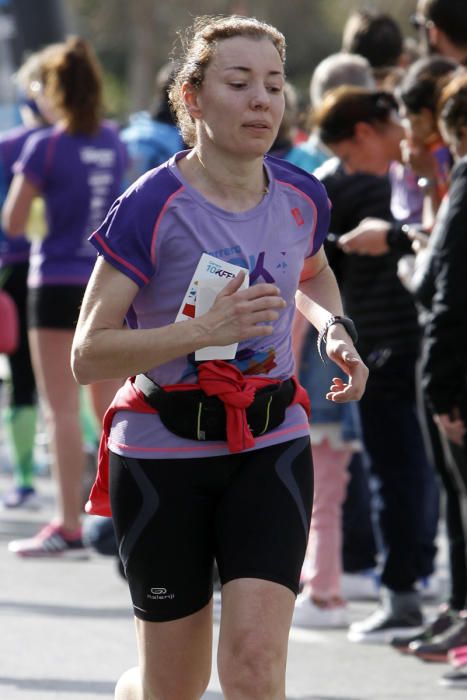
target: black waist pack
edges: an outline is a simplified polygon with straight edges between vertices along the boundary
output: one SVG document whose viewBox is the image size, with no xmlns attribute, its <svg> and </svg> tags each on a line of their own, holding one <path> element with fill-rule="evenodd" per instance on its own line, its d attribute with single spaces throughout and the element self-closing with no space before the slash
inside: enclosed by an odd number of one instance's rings
<svg viewBox="0 0 467 700">
<path fill-rule="evenodd" d="M 142 373 L 135 377 L 134 384 L 144 396 L 148 404 L 157 411 L 164 426 L 173 433 L 183 438 L 202 441 L 206 440 L 223 441 L 227 440 L 226 429 L 226 412 L 223 402 L 216 396 L 209 397 L 201 389 L 169 391 L 158 385 Z M 277 427 L 284 421 L 286 409 L 293 401 L 295 394 L 294 380 L 290 379 L 274 385 L 257 389 L 253 402 L 246 410 L 247 421 L 253 437 L 257 437 Z"/>
</svg>

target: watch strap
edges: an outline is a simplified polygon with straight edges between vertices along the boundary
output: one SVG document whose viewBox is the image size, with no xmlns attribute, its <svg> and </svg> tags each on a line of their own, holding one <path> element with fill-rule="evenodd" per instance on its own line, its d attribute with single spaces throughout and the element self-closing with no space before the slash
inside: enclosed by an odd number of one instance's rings
<svg viewBox="0 0 467 700">
<path fill-rule="evenodd" d="M 343 325 L 354 344 L 358 341 L 358 336 L 354 322 L 349 317 L 337 315 L 331 315 L 328 319 L 319 333 L 317 341 L 317 345 L 319 356 L 324 364 L 325 360 L 322 351 L 323 342 L 326 345 L 328 331 L 331 326 L 337 324 Z"/>
</svg>

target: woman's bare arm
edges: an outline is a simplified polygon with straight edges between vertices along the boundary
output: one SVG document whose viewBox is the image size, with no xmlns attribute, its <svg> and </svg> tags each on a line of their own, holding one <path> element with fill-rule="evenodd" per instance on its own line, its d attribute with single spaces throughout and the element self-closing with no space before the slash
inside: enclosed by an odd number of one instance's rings
<svg viewBox="0 0 467 700">
<path fill-rule="evenodd" d="M 302 277 L 307 277 L 300 284 L 296 297 L 297 308 L 318 331 L 322 329 L 331 315 L 343 315 L 340 293 L 334 274 L 329 266 L 322 247 L 312 258 L 307 259 Z M 337 402 L 343 402 L 360 399 L 364 392 L 368 375 L 368 370 L 360 357 L 343 325 L 335 324 L 330 327 L 327 333 L 326 352 L 329 358 L 337 364 L 349 377 L 347 384 L 340 379 L 335 379 L 326 397 L 330 400 Z"/>
<path fill-rule="evenodd" d="M 198 318 L 151 329 L 127 329 L 124 325 L 124 318 L 138 291 L 136 283 L 114 268 L 102 258 L 99 258 L 86 290 L 72 348 L 72 367 L 76 380 L 83 384 L 140 373 L 206 346 L 221 346 L 258 336 L 270 335 L 273 327 L 266 325 L 259 325 L 277 320 L 280 311 L 287 304 L 279 295 L 278 288 L 270 284 L 259 284 L 245 290 L 238 291 L 243 280 L 243 273 L 234 278 L 217 297 L 211 311 Z"/>
<path fill-rule="evenodd" d="M 27 180 L 23 174 L 17 174 L 13 179 L 6 198 L 2 208 L 2 227 L 6 234 L 11 237 L 16 237 L 24 235 L 26 228 L 33 199 L 40 194 L 38 190 L 31 182 Z"/>
</svg>

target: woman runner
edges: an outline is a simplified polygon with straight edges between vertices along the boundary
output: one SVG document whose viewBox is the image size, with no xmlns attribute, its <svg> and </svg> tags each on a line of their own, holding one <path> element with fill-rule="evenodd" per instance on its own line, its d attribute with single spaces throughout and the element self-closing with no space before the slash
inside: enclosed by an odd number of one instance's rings
<svg viewBox="0 0 467 700">
<path fill-rule="evenodd" d="M 116 699 L 200 698 L 207 686 L 211 669 L 212 623 L 212 569 L 216 558 L 222 585 L 222 612 L 218 662 L 220 681 L 226 698 L 284 698 L 288 634 L 307 541 L 312 502 L 312 473 L 305 394 L 295 382 L 290 335 L 296 294 L 298 307 L 326 338 L 325 351 L 348 375 L 348 381 L 334 380 L 327 397 L 336 402 L 360 399 L 368 372 L 353 346 L 353 323 L 343 317 L 337 286 L 322 249 L 330 214 L 325 190 L 315 178 L 288 163 L 265 156 L 275 138 L 284 111 L 284 38 L 274 27 L 251 18 L 235 17 L 196 20 L 183 62 L 170 94 L 186 144 L 193 147 L 144 175 L 117 200 L 91 239 L 100 254 L 83 302 L 72 354 L 73 373 L 82 384 L 122 376 L 130 377 L 106 416 L 99 475 L 87 506 L 91 513 L 112 514 L 132 597 L 141 665 L 123 674 L 116 687 Z M 174 323 L 185 296 L 202 253 L 215 257 L 216 277 L 227 279 L 229 262 L 249 272 L 249 288 L 243 289 L 244 271 L 231 278 L 206 313 Z M 196 351 L 206 347 L 221 348 L 237 343 L 235 359 L 197 362 Z M 109 456 L 109 484 L 104 457 Z M 202 417 L 211 410 L 211 423 Z"/>
</svg>

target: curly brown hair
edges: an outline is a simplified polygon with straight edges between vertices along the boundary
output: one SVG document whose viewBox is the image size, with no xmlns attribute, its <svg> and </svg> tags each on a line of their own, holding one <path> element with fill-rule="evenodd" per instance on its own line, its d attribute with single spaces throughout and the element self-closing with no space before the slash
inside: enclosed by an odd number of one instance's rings
<svg viewBox="0 0 467 700">
<path fill-rule="evenodd" d="M 195 123 L 186 108 L 182 92 L 183 84 L 188 83 L 197 88 L 202 85 L 207 67 L 215 51 L 217 43 L 222 40 L 238 36 L 256 39 L 269 39 L 276 48 L 283 63 L 285 63 L 285 38 L 276 28 L 271 25 L 253 18 L 233 15 L 226 17 L 220 16 L 216 17 L 206 16 L 198 17 L 185 34 L 180 36 L 183 50 L 183 57 L 178 63 L 179 67 L 169 92 L 170 102 L 175 115 L 184 140 L 187 145 L 192 146 L 196 143 Z"/>
<path fill-rule="evenodd" d="M 100 66 L 93 50 L 87 42 L 78 37 L 69 37 L 66 42 L 56 45 L 50 53 L 44 67 L 44 86 L 46 94 L 61 114 L 67 131 L 73 134 L 83 133 L 90 136 L 98 131 L 102 116 L 102 78 Z"/>
</svg>

